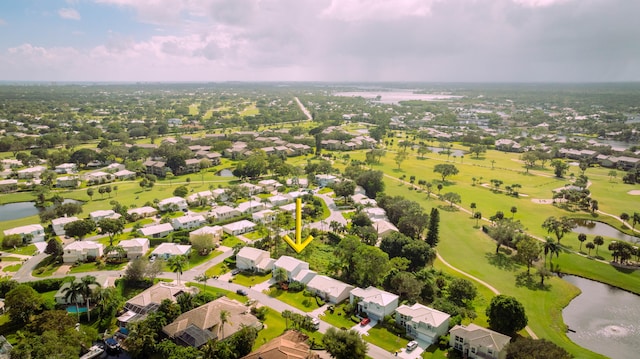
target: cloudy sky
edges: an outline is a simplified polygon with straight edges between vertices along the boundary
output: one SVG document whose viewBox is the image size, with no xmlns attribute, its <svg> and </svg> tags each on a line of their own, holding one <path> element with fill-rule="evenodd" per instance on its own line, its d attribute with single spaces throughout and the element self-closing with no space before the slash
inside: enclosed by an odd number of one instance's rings
<svg viewBox="0 0 640 359">
<path fill-rule="evenodd" d="M 556 82 L 615 81 L 640 81 L 640 1 L 632 0 L 66 0 L 2 0 L 0 4 L 0 81 L 360 81 L 462 81 L 485 82 L 550 81 Z"/>
</svg>

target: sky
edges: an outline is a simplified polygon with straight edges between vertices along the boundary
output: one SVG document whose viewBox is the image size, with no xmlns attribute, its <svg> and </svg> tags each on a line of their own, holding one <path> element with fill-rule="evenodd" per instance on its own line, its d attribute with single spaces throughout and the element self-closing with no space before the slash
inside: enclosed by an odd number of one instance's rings
<svg viewBox="0 0 640 359">
<path fill-rule="evenodd" d="M 637 24 L 640 11 L 640 1 L 632 0 L 65 0 L 1 0 L 0 5 L 0 81 L 150 81 L 183 82 L 226 81 L 299 81 L 355 82 L 404 81 L 429 82 L 617 82 L 640 81 L 640 28 Z"/>
</svg>

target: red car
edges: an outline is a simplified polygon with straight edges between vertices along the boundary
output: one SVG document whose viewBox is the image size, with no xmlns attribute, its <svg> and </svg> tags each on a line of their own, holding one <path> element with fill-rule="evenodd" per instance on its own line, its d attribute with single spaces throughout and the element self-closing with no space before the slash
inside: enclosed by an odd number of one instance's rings
<svg viewBox="0 0 640 359">
<path fill-rule="evenodd" d="M 363 318 L 360 323 L 361 326 L 364 326 L 370 323 L 370 319 L 368 318 Z"/>
</svg>

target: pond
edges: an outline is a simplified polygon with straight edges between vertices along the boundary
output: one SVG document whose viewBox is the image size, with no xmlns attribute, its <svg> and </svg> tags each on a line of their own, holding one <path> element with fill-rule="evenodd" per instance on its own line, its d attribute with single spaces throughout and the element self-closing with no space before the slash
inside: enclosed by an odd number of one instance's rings
<svg viewBox="0 0 640 359">
<path fill-rule="evenodd" d="M 608 285 L 587 279 L 567 275 L 562 278 L 581 289 L 582 293 L 571 301 L 569 305 L 563 310 L 563 320 L 571 330 L 566 334 L 570 339 L 580 346 L 614 359 L 628 359 L 637 358 L 640 351 L 640 296 L 616 288 Z"/>
<path fill-rule="evenodd" d="M 601 222 L 594 221 L 582 219 L 574 219 L 574 221 L 578 226 L 571 231 L 578 233 L 583 233 L 589 235 L 599 235 L 625 241 L 632 243 L 636 243 L 640 241 L 640 238 L 628 235 L 609 225 Z"/>
<path fill-rule="evenodd" d="M 35 202 L 18 202 L 14 203 L 11 203 L 0 205 L 0 221 L 4 221 L 18 219 L 32 216 L 36 215 L 40 213 L 40 209 L 35 206 Z M 72 199 L 65 199 L 62 203 L 82 203 L 81 201 L 77 201 Z"/>
<path fill-rule="evenodd" d="M 218 176 L 225 177 L 235 177 L 230 169 L 221 169 L 217 174 Z"/>
<path fill-rule="evenodd" d="M 455 156 L 459 158 L 465 154 L 465 151 L 461 150 L 460 150 L 455 149 L 451 150 L 451 156 Z M 439 153 L 445 151 L 442 155 L 446 155 L 446 149 L 444 150 L 440 147 L 428 147 L 430 151 L 431 151 L 434 153 Z"/>
</svg>

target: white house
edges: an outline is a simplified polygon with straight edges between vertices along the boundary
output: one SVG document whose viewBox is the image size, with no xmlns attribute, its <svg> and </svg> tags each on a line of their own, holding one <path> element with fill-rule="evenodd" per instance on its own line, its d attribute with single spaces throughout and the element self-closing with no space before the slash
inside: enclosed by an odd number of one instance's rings
<svg viewBox="0 0 640 359">
<path fill-rule="evenodd" d="M 210 212 L 211 214 L 217 221 L 221 221 L 233 218 L 241 215 L 240 211 L 236 209 L 229 206 L 221 206 L 213 208 Z"/>
<path fill-rule="evenodd" d="M 117 219 L 121 217 L 121 215 L 117 213 L 112 210 L 100 210 L 92 212 L 89 215 L 90 219 L 97 223 L 98 222 L 103 219 Z"/>
<path fill-rule="evenodd" d="M 166 236 L 173 231 L 173 226 L 169 223 L 164 223 L 145 227 L 140 229 L 140 233 L 144 236 L 155 238 L 162 238 Z"/>
<path fill-rule="evenodd" d="M 178 210 L 184 210 L 188 208 L 188 206 L 187 202 L 184 198 L 178 197 L 170 197 L 159 201 L 158 205 L 159 209 L 163 211 L 168 211 L 173 209 L 171 208 L 175 208 Z"/>
<path fill-rule="evenodd" d="M 127 259 L 135 259 L 141 257 L 145 255 L 149 249 L 149 240 L 146 238 L 135 238 L 121 241 L 117 244 L 124 249 L 127 254 Z"/>
<path fill-rule="evenodd" d="M 206 190 L 208 191 L 203 191 L 189 195 L 187 198 L 187 202 L 190 204 L 194 205 L 199 204 L 201 200 L 202 200 L 206 201 L 207 205 L 209 203 L 215 198 L 212 192 L 213 191 Z"/>
<path fill-rule="evenodd" d="M 97 258 L 103 255 L 103 245 L 99 243 L 91 241 L 75 241 L 64 247 L 63 258 L 63 263 L 74 263 L 80 261 L 86 261 L 89 257 Z"/>
<path fill-rule="evenodd" d="M 256 225 L 252 222 L 247 220 L 242 220 L 237 222 L 233 222 L 222 226 L 224 232 L 231 235 L 239 235 L 250 232 L 254 230 Z"/>
<path fill-rule="evenodd" d="M 79 186 L 80 182 L 80 180 L 75 176 L 62 176 L 56 178 L 56 187 L 59 188 L 74 188 Z"/>
<path fill-rule="evenodd" d="M 315 181 L 317 182 L 320 187 L 325 187 L 332 184 L 336 182 L 337 178 L 336 176 L 327 174 L 317 174 L 315 177 Z"/>
<path fill-rule="evenodd" d="M 399 302 L 399 297 L 396 295 L 371 286 L 365 289 L 355 288 L 350 293 L 350 304 L 357 304 L 357 311 L 361 313 L 366 313 L 369 318 L 376 320 L 380 320 L 394 312 L 398 306 Z"/>
<path fill-rule="evenodd" d="M 62 163 L 64 164 L 57 165 L 55 168 L 55 172 L 59 174 L 69 174 L 77 172 L 77 165 L 74 163 Z"/>
<path fill-rule="evenodd" d="M 135 178 L 136 174 L 135 172 L 124 169 L 119 171 L 118 171 L 113 174 L 114 177 L 120 180 L 131 179 Z"/>
<path fill-rule="evenodd" d="M 308 187 L 308 180 L 305 178 L 290 178 L 286 180 L 286 184 L 289 186 L 297 186 L 305 188 Z"/>
<path fill-rule="evenodd" d="M 271 205 L 276 206 L 280 206 L 288 203 L 292 201 L 292 197 L 287 194 L 288 195 L 275 195 L 268 198 L 267 200 Z"/>
<path fill-rule="evenodd" d="M 307 289 L 311 292 L 322 298 L 324 300 L 336 304 L 340 303 L 349 297 L 350 291 L 354 289 L 354 287 L 335 279 L 322 275 L 316 275 L 311 279 L 307 285 Z"/>
<path fill-rule="evenodd" d="M 358 193 L 351 196 L 352 201 L 357 204 L 359 204 L 366 207 L 370 207 L 377 206 L 377 201 L 375 200 L 370 198 L 363 194 Z"/>
<path fill-rule="evenodd" d="M 57 236 L 64 236 L 65 234 L 64 226 L 69 223 L 74 222 L 80 220 L 76 217 L 60 217 L 62 218 L 57 218 L 52 220 L 52 228 L 54 232 Z"/>
<path fill-rule="evenodd" d="M 261 187 L 263 192 L 271 192 L 278 189 L 278 188 L 282 187 L 282 184 L 277 181 L 273 179 L 265 179 L 267 180 L 262 180 L 257 183 L 257 185 Z"/>
<path fill-rule="evenodd" d="M 311 270 L 303 269 L 304 270 L 300 270 L 293 278 L 292 281 L 298 282 L 307 285 L 317 274 L 316 272 Z"/>
<path fill-rule="evenodd" d="M 193 229 L 202 226 L 206 222 L 205 218 L 201 215 L 188 215 L 186 216 L 178 217 L 173 219 L 172 223 L 174 230 L 185 229 Z"/>
<path fill-rule="evenodd" d="M 153 216 L 157 214 L 158 210 L 152 207 L 148 206 L 143 207 L 128 209 L 127 214 L 131 216 L 135 215 L 139 218 L 144 218 Z"/>
<path fill-rule="evenodd" d="M 387 220 L 387 218 L 385 210 L 381 208 L 377 207 L 369 207 L 364 209 L 365 213 L 372 222 L 376 222 L 382 220 Z"/>
<path fill-rule="evenodd" d="M 42 225 L 38 224 L 31 224 L 33 225 L 28 225 L 14 228 L 3 231 L 5 237 L 11 235 L 20 235 L 25 242 L 27 236 L 31 236 L 30 242 L 40 242 L 44 241 L 45 237 L 44 229 Z"/>
<path fill-rule="evenodd" d="M 243 187 L 247 189 L 248 190 L 250 195 L 252 195 L 260 193 L 262 191 L 262 187 L 249 183 L 246 182 L 241 184 L 240 183 L 239 187 Z"/>
<path fill-rule="evenodd" d="M 291 282 L 301 270 L 309 270 L 309 264 L 306 262 L 300 260 L 293 257 L 287 256 L 282 256 L 274 262 L 273 267 L 274 273 L 279 267 L 285 270 L 287 274 L 287 277 Z"/>
<path fill-rule="evenodd" d="M 449 331 L 450 335 L 450 346 L 459 351 L 466 357 L 474 359 L 476 358 L 489 359 L 506 359 L 506 352 L 505 348 L 512 338 L 502 334 L 479 326 L 472 323 L 466 326 L 462 325 L 456 325 Z"/>
<path fill-rule="evenodd" d="M 253 200 L 249 201 L 238 204 L 237 208 L 235 208 L 243 214 L 254 213 L 258 211 L 266 209 L 266 208 L 265 204 L 259 201 Z"/>
<path fill-rule="evenodd" d="M 381 238 L 389 234 L 394 232 L 398 232 L 398 231 L 397 227 L 387 220 L 380 220 L 375 222 L 374 221 L 373 225 L 376 230 L 378 234 L 378 237 Z"/>
<path fill-rule="evenodd" d="M 241 270 L 264 273 L 271 270 L 275 259 L 270 258 L 270 252 L 251 247 L 245 246 L 236 254 L 236 267 Z"/>
<path fill-rule="evenodd" d="M 252 214 L 252 218 L 254 222 L 261 223 L 266 223 L 264 224 L 270 223 L 276 220 L 277 214 L 278 213 L 272 210 L 266 209 Z"/>
<path fill-rule="evenodd" d="M 36 166 L 28 168 L 17 171 L 19 180 L 20 179 L 24 179 L 39 178 L 42 173 L 46 171 L 46 167 L 42 166 Z"/>
<path fill-rule="evenodd" d="M 221 226 L 205 226 L 189 233 L 191 240 L 194 236 L 203 235 L 210 235 L 212 236 L 214 241 L 219 241 L 222 239 L 223 229 Z"/>
<path fill-rule="evenodd" d="M 439 336 L 445 335 L 449 327 L 449 323 L 450 315 L 446 313 L 427 307 L 418 303 L 412 306 L 402 305 L 396 309 L 396 321 L 397 325 L 404 327 L 408 336 L 424 341 L 430 344 L 436 343 Z"/>
<path fill-rule="evenodd" d="M 181 245 L 174 243 L 162 243 L 152 251 L 151 255 L 157 257 L 164 259 L 167 259 L 174 256 L 186 255 L 190 253 L 192 245 Z"/>
<path fill-rule="evenodd" d="M 89 173 L 85 175 L 85 179 L 90 182 L 110 181 L 113 177 L 113 175 L 102 171 L 97 171 L 95 172 Z"/>
</svg>

